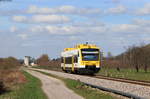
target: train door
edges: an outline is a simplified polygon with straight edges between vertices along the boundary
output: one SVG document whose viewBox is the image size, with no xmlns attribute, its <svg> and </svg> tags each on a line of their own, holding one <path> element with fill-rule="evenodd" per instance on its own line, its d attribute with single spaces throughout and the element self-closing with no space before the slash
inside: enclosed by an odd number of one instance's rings
<svg viewBox="0 0 150 99">
<path fill-rule="evenodd" d="M 75 55 L 73 56 L 72 57 L 72 72 L 75 72 L 78 66 L 78 57 L 79 56 Z"/>
<path fill-rule="evenodd" d="M 72 72 L 74 72 L 74 61 L 75 57 L 73 56 L 72 56 Z"/>
<path fill-rule="evenodd" d="M 63 67 L 64 71 L 66 69 L 65 66 L 66 62 L 65 61 L 65 57 L 63 57 L 63 63 L 64 63 Z"/>
</svg>

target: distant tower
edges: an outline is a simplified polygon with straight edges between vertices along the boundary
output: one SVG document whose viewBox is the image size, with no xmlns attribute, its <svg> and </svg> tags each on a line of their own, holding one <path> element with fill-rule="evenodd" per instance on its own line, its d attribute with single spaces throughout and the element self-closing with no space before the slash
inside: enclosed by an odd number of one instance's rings
<svg viewBox="0 0 150 99">
<path fill-rule="evenodd" d="M 24 58 L 24 62 L 25 66 L 29 66 L 30 64 L 30 56 L 25 56 Z"/>
</svg>

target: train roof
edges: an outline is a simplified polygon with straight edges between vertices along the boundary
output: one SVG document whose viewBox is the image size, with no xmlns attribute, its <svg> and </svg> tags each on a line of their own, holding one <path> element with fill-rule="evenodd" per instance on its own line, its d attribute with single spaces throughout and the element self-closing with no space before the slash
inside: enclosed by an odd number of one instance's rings
<svg viewBox="0 0 150 99">
<path fill-rule="evenodd" d="M 73 48 L 65 48 L 64 51 L 68 51 L 80 49 L 87 48 L 95 48 L 99 49 L 100 48 L 93 44 L 79 44 L 77 45 Z"/>
</svg>

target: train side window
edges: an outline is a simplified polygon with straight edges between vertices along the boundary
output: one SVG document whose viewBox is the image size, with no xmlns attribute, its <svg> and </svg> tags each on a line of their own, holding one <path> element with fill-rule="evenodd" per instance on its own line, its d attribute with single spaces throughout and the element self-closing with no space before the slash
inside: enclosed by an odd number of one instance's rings
<svg viewBox="0 0 150 99">
<path fill-rule="evenodd" d="M 61 57 L 61 63 L 64 63 L 63 57 Z"/>
<path fill-rule="evenodd" d="M 77 63 L 78 62 L 78 58 L 76 54 L 74 57 L 74 63 Z"/>
<path fill-rule="evenodd" d="M 66 57 L 66 64 L 72 64 L 72 57 Z"/>
</svg>

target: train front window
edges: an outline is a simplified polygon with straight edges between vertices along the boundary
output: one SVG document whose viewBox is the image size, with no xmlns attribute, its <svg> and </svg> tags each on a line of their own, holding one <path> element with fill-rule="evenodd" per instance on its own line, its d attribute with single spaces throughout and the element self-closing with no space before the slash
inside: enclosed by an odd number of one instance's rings
<svg viewBox="0 0 150 99">
<path fill-rule="evenodd" d="M 98 61 L 98 58 L 99 54 L 82 54 L 82 60 L 85 61 Z"/>
<path fill-rule="evenodd" d="M 82 60 L 85 61 L 98 61 L 99 57 L 99 49 L 81 49 L 82 56 Z"/>
</svg>

